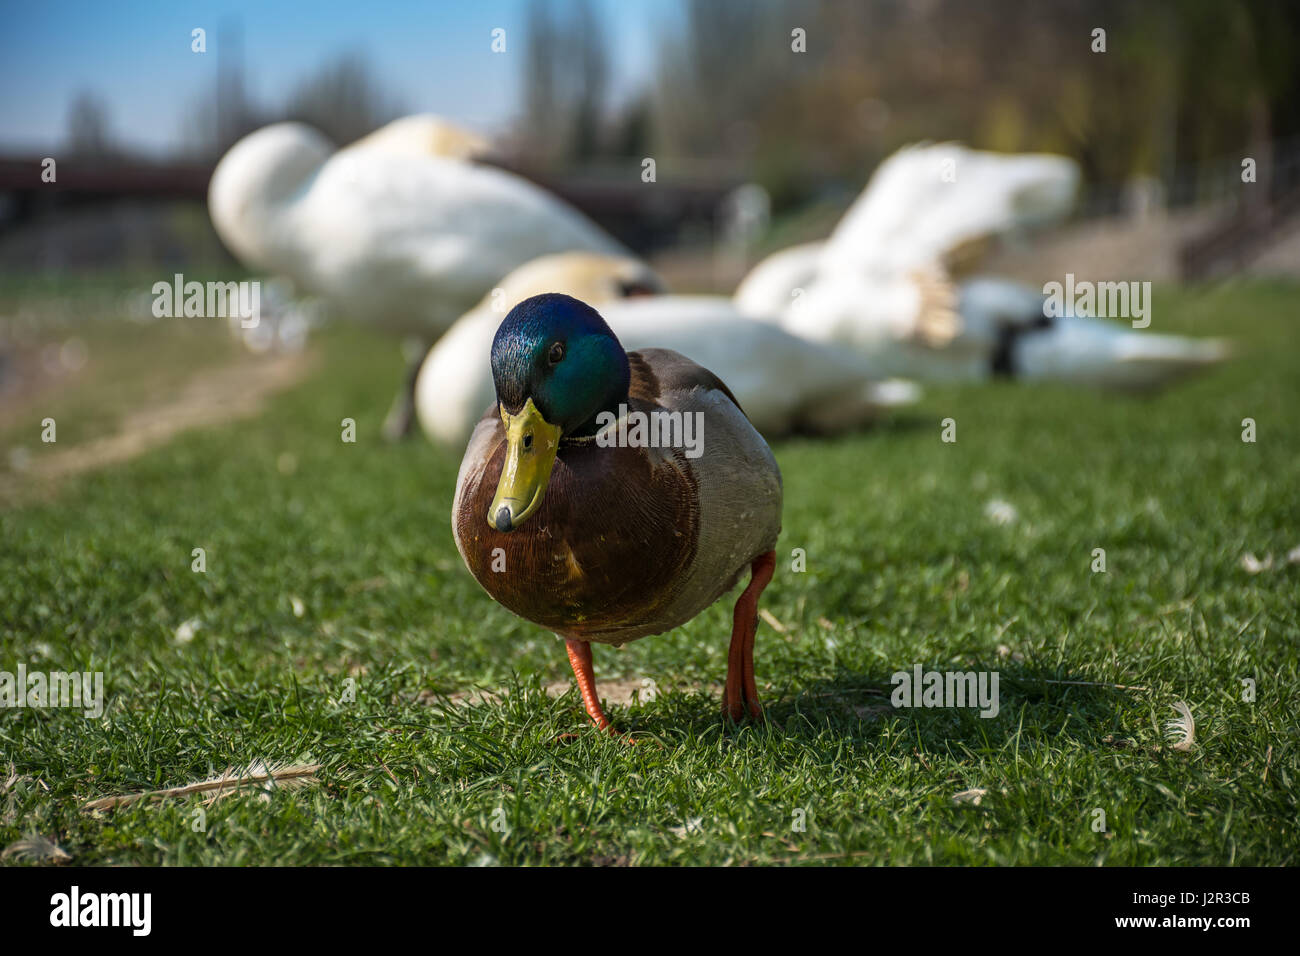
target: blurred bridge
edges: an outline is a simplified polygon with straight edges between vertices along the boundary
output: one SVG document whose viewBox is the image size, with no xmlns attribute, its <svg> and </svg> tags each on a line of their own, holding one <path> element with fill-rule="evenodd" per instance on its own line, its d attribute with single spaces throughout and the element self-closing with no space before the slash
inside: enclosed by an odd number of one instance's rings
<svg viewBox="0 0 1300 956">
<path fill-rule="evenodd" d="M 675 243 L 683 231 L 694 227 L 713 231 L 722 213 L 723 201 L 741 180 L 708 173 L 648 185 L 641 181 L 639 164 L 561 173 L 537 171 L 494 158 L 488 162 L 515 173 L 566 200 L 634 250 L 643 253 Z M 205 204 L 213 164 L 96 160 L 73 157 L 57 160 L 54 182 L 42 181 L 42 158 L 0 158 L 0 235 L 33 223 L 48 221 L 102 204 L 128 200 L 140 204 L 184 199 Z"/>
<path fill-rule="evenodd" d="M 128 197 L 144 199 L 202 199 L 205 195 L 212 168 L 202 165 L 114 163 L 73 158 L 58 160 L 54 168 L 52 182 L 43 181 L 44 167 L 42 158 L 0 158 L 0 234 L 30 222 L 56 216 L 64 211 L 91 204 Z"/>
</svg>

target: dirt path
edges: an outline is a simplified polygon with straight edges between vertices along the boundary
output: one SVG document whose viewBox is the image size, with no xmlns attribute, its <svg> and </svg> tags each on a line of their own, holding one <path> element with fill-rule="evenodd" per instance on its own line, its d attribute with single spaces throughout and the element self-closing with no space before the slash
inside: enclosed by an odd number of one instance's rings
<svg viewBox="0 0 1300 956">
<path fill-rule="evenodd" d="M 26 486 L 48 491 L 59 480 L 78 473 L 128 461 L 149 450 L 161 446 L 183 431 L 251 417 L 260 411 L 267 398 L 301 381 L 316 362 L 311 352 L 266 358 L 244 357 L 232 363 L 196 373 L 177 395 L 163 403 L 129 411 L 121 421 L 117 433 L 32 457 L 23 472 L 0 478 L 0 496 L 9 497 Z"/>
</svg>

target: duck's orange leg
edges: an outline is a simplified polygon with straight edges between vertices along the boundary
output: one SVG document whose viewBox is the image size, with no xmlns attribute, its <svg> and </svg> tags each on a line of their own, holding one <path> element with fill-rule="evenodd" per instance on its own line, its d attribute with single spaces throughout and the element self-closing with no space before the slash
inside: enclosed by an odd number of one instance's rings
<svg viewBox="0 0 1300 956">
<path fill-rule="evenodd" d="M 570 662 L 587 712 L 598 729 L 603 730 L 609 729 L 610 723 L 603 711 L 596 691 L 590 642 L 566 639 L 566 646 Z"/>
<path fill-rule="evenodd" d="M 723 712 L 734 721 L 742 720 L 746 712 L 755 720 L 762 716 L 754 675 L 753 650 L 758 621 L 758 598 L 773 576 L 776 558 L 774 550 L 755 558 L 751 566 L 751 580 L 735 604 L 727 677 L 723 701 Z"/>
</svg>

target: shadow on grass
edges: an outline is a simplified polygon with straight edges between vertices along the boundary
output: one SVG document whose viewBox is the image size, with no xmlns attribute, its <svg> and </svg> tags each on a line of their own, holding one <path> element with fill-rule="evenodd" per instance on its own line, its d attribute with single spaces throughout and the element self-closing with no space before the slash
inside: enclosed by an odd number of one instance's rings
<svg viewBox="0 0 1300 956">
<path fill-rule="evenodd" d="M 1090 749 L 1101 745 L 1103 736 L 1124 726 L 1120 716 L 1134 705 L 1133 690 L 1054 670 L 1016 664 L 998 669 L 997 713 L 982 717 L 979 704 L 960 706 L 894 706 L 892 674 L 844 672 L 794 693 L 783 691 L 764 698 L 765 716 L 761 726 L 747 721 L 736 725 L 723 718 L 718 695 L 704 692 L 664 694 L 656 702 L 612 709 L 611 717 L 621 730 L 670 740 L 705 736 L 719 731 L 734 738 L 748 728 L 764 728 L 780 737 L 824 745 L 828 739 L 869 744 L 882 738 L 887 727 L 895 737 L 900 727 L 922 752 L 944 752 L 962 744 L 971 749 L 997 748 L 1025 732 L 1051 733 L 1058 740 L 1071 739 Z M 921 670 L 947 672 L 951 664 L 923 664 Z M 573 695 L 578 715 L 582 706 Z"/>
</svg>

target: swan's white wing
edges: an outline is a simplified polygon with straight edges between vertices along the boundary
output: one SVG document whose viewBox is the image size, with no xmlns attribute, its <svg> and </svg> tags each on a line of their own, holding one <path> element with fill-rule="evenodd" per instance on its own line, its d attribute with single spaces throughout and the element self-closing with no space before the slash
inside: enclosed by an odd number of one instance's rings
<svg viewBox="0 0 1300 956">
<path fill-rule="evenodd" d="M 440 329 L 483 297 L 497 281 L 518 266 L 541 255 L 572 250 L 627 254 L 617 242 L 564 202 L 510 172 L 444 158 L 391 154 L 374 149 L 336 153 L 309 183 L 304 193 L 286 209 L 305 284 L 338 301 L 358 317 L 401 320 L 422 319 Z"/>
<path fill-rule="evenodd" d="M 904 148 L 882 163 L 863 191 L 838 224 L 827 243 L 822 262 L 823 270 L 900 271 L 950 259 L 965 245 L 1013 229 L 1056 221 L 1071 210 L 1079 178 L 1077 165 L 1065 157 L 1040 154 L 1007 155 L 971 150 L 954 143 Z"/>
</svg>

